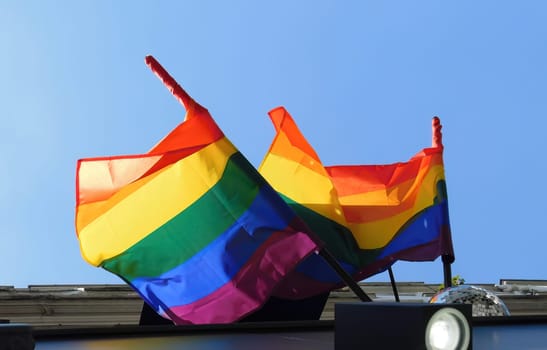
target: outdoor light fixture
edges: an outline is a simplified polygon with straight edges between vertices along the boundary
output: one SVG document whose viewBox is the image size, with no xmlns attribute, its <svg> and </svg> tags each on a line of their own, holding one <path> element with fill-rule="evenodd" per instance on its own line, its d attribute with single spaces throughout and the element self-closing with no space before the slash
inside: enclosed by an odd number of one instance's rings
<svg viewBox="0 0 547 350">
<path fill-rule="evenodd" d="M 368 303 L 343 303 L 335 304 L 335 350 L 374 349 L 392 349 L 449 350 L 472 349 L 472 334 L 471 330 L 472 314 L 471 304 L 436 304 L 414 303 L 390 303 L 370 302 Z"/>
</svg>

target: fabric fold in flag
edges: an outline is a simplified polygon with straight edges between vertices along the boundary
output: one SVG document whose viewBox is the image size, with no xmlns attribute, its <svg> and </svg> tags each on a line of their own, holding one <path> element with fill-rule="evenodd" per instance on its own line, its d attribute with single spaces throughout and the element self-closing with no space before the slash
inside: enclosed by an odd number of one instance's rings
<svg viewBox="0 0 547 350">
<path fill-rule="evenodd" d="M 334 185 L 316 153 L 301 133 L 289 113 L 284 108 L 280 107 L 270 111 L 269 115 L 276 131 L 274 139 L 258 170 L 314 233 L 319 237 L 345 270 L 352 275 L 359 271 L 359 267 L 374 261 L 375 253 L 360 251 L 345 219 Z M 304 298 L 329 291 L 343 282 L 340 277 L 320 256 L 312 255 L 297 267 L 296 271 L 291 274 L 276 291 L 276 296 L 287 298 Z"/>
<path fill-rule="evenodd" d="M 206 109 L 189 97 L 167 73 L 160 71 L 161 78 L 186 108 L 186 119 L 146 154 L 82 159 L 77 163 L 76 192 L 76 229 L 83 258 L 92 265 L 104 268 L 127 282 L 160 314 L 178 324 L 204 324 L 233 322 L 261 307 L 281 281 L 304 259 L 317 249 L 317 244 L 309 235 L 308 229 L 277 193 L 225 136 Z M 146 59 L 156 74 L 161 67 L 152 57 Z"/>
<path fill-rule="evenodd" d="M 447 191 L 444 170 L 442 137 L 440 119 L 436 116 L 432 120 L 432 146 L 419 152 L 408 161 L 382 165 L 328 166 L 326 169 L 335 187 L 348 224 L 360 248 L 365 250 L 380 249 L 377 264 L 384 265 L 396 260 L 417 261 L 431 261 L 442 255 L 451 263 L 455 260 L 449 220 Z M 365 269 L 363 278 L 367 276 L 369 269 Z"/>
<path fill-rule="evenodd" d="M 453 260 L 453 252 L 450 232 L 442 156 L 442 146 L 439 119 L 433 118 L 434 146 L 423 150 L 407 162 L 385 165 L 337 166 L 323 166 L 318 156 L 299 130 L 291 116 L 282 106 L 271 111 L 269 115 L 276 130 L 276 134 L 268 152 L 262 162 L 259 171 L 300 217 L 320 238 L 338 261 L 355 280 L 360 280 L 385 270 L 397 260 L 428 261 L 445 254 Z M 316 256 L 311 256 L 299 265 L 296 270 L 277 290 L 277 295 L 288 298 L 302 298 L 340 287 L 341 281 L 331 268 Z"/>
</svg>

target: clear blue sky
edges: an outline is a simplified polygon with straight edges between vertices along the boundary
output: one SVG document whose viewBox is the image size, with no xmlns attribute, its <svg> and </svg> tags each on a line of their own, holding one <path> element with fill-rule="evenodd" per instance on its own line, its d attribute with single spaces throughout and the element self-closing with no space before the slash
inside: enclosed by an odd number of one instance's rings
<svg viewBox="0 0 547 350">
<path fill-rule="evenodd" d="M 497 283 L 500 278 L 547 279 L 545 250 L 547 239 L 545 226 L 547 189 L 543 178 L 547 172 L 545 131 L 547 112 L 547 1 L 342 1 L 338 0 L 218 1 L 15 1 L 0 1 L 0 101 L 2 170 L 0 174 L 0 285 L 87 283 L 122 283 L 116 276 L 87 264 L 81 257 L 74 226 L 76 160 L 83 157 L 144 153 L 182 119 L 184 111 L 145 65 L 144 56 L 153 54 L 190 94 L 211 111 L 221 128 L 254 165 L 258 166 L 274 134 L 266 112 L 282 104 L 289 110 L 326 165 L 403 162 L 431 142 L 431 118 L 438 114 L 443 125 L 446 175 L 456 260 L 452 270 L 471 283 Z M 441 262 L 426 263 L 397 263 L 393 269 L 397 280 L 442 282 Z M 389 280 L 386 273 L 372 280 Z"/>
</svg>

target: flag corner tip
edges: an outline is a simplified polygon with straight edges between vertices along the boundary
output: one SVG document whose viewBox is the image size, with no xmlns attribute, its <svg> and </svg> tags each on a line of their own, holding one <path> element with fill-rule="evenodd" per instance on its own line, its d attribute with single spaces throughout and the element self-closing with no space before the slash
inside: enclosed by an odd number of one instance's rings
<svg viewBox="0 0 547 350">
<path fill-rule="evenodd" d="M 145 56 L 144 60 L 146 64 L 150 64 L 151 62 L 155 60 L 155 58 L 151 55 L 149 54 Z"/>
</svg>

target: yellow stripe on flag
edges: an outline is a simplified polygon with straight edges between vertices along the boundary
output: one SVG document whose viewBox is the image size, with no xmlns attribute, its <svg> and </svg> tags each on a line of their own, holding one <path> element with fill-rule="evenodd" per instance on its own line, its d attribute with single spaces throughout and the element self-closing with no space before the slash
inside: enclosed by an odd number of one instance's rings
<svg viewBox="0 0 547 350">
<path fill-rule="evenodd" d="M 102 202 L 104 206 L 92 205 L 83 205 L 78 208 L 78 215 L 85 217 L 96 216 L 98 211 L 103 211 L 95 219 L 83 227 L 79 233 L 81 249 L 84 259 L 93 265 L 98 266 L 105 260 L 122 253 L 191 205 L 220 180 L 229 158 L 237 150 L 227 139 L 223 138 L 188 157 L 166 167 L 151 175 L 125 187 L 110 198 Z M 124 196 L 123 200 L 118 202 L 116 196 Z M 117 202 L 114 206 L 109 206 L 109 201 Z"/>
<path fill-rule="evenodd" d="M 276 191 L 285 195 L 294 201 L 326 217 L 345 226 L 345 220 L 340 207 L 333 203 L 333 186 L 327 174 L 324 175 L 312 170 L 312 167 L 308 167 L 279 155 L 269 153 L 264 159 L 259 171 L 272 185 Z"/>
<path fill-rule="evenodd" d="M 405 206 L 400 205 L 388 209 L 406 208 L 408 209 L 398 212 L 390 211 L 391 215 L 379 220 L 366 220 L 367 212 L 372 216 L 378 217 L 377 212 L 386 211 L 387 207 L 383 206 L 375 207 L 373 203 L 361 201 L 363 220 L 362 222 L 349 222 L 349 227 L 354 234 L 360 248 L 365 249 L 373 249 L 385 247 L 403 225 L 417 213 L 432 205 L 436 194 L 435 190 L 437 182 L 444 179 L 444 170 L 442 166 L 435 166 L 430 168 L 424 179 L 417 184 L 413 192 L 407 196 L 413 195 L 412 202 L 408 202 Z M 359 206 L 356 200 L 353 204 Z M 340 200 L 345 204 L 349 202 Z"/>
</svg>

